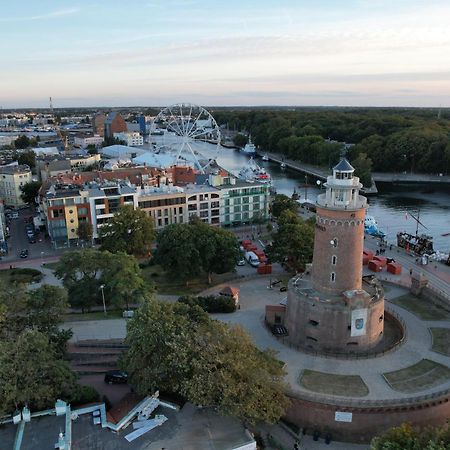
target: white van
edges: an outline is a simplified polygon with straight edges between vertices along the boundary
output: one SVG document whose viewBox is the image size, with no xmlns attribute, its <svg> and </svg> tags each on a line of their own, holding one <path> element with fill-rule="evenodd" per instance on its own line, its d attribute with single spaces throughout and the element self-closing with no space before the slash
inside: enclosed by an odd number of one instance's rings
<svg viewBox="0 0 450 450">
<path fill-rule="evenodd" d="M 247 262 L 253 267 L 258 267 L 260 263 L 258 256 L 253 252 L 251 251 L 247 251 L 244 256 Z"/>
</svg>

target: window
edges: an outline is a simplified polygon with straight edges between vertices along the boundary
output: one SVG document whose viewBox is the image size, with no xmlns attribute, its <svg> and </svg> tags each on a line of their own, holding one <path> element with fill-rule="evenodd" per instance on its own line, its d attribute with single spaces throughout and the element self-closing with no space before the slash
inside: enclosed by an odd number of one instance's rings
<svg viewBox="0 0 450 450">
<path fill-rule="evenodd" d="M 382 322 L 384 318 L 382 314 L 379 318 L 379 323 L 381 323 Z"/>
<path fill-rule="evenodd" d="M 315 338 L 311 336 L 307 336 L 306 339 L 309 341 L 317 342 L 319 341 Z"/>
<path fill-rule="evenodd" d="M 87 208 L 83 207 L 85 208 L 78 208 L 78 213 L 79 217 L 81 215 L 87 215 Z"/>
<path fill-rule="evenodd" d="M 239 206 L 235 206 L 234 209 L 235 214 L 237 212 L 241 212 L 241 206 L 237 205 Z"/>
<path fill-rule="evenodd" d="M 167 225 L 169 224 L 169 219 L 167 216 L 164 220 L 164 224 Z"/>
<path fill-rule="evenodd" d="M 249 203 L 249 197 L 243 197 L 242 199 L 242 203 Z"/>
<path fill-rule="evenodd" d="M 281 316 L 277 315 L 275 315 L 274 319 L 274 323 L 276 324 L 280 324 L 282 323 L 281 318 Z"/>
<path fill-rule="evenodd" d="M 331 272 L 330 276 L 330 280 L 331 282 L 335 282 L 336 280 L 336 276 L 335 272 Z"/>
<path fill-rule="evenodd" d="M 253 202 L 255 203 L 259 203 L 260 199 L 260 197 L 258 196 L 253 196 Z"/>
<path fill-rule="evenodd" d="M 203 218 L 208 217 L 208 211 L 200 211 L 200 218 Z"/>
<path fill-rule="evenodd" d="M 331 241 L 331 245 L 335 248 L 339 247 L 338 246 L 338 240 L 336 237 Z"/>
<path fill-rule="evenodd" d="M 358 344 L 358 342 L 349 342 L 345 345 L 350 346 L 357 346 Z"/>
<path fill-rule="evenodd" d="M 183 208 L 181 207 L 179 207 L 179 214 L 182 214 L 183 212 Z"/>
<path fill-rule="evenodd" d="M 196 199 L 196 195 L 192 195 L 194 196 L 190 196 L 188 199 L 188 201 L 195 201 Z"/>
<path fill-rule="evenodd" d="M 206 201 L 205 203 L 200 203 L 200 210 L 203 210 L 208 209 L 209 205 Z"/>
<path fill-rule="evenodd" d="M 158 226 L 161 227 L 162 225 L 162 219 L 158 219 Z"/>
<path fill-rule="evenodd" d="M 220 210 L 218 209 L 213 209 L 215 210 L 211 210 L 211 216 L 219 216 L 220 214 Z"/>
<path fill-rule="evenodd" d="M 55 218 L 64 217 L 64 213 L 63 209 L 56 209 L 54 210 L 53 211 L 53 218 Z"/>
<path fill-rule="evenodd" d="M 104 205 L 104 199 L 95 199 L 95 205 Z"/>
<path fill-rule="evenodd" d="M 211 208 L 219 208 L 219 202 L 217 201 L 213 201 L 215 202 L 211 202 Z"/>
<path fill-rule="evenodd" d="M 335 255 L 333 255 L 332 258 L 332 265 L 336 265 L 337 260 L 337 256 Z"/>
<path fill-rule="evenodd" d="M 319 322 L 315 320 L 312 319 L 308 321 L 309 325 L 316 326 L 320 325 L 319 324 Z"/>
<path fill-rule="evenodd" d="M 162 216 L 162 211 L 159 209 L 157 212 L 157 216 L 160 217 Z"/>
</svg>

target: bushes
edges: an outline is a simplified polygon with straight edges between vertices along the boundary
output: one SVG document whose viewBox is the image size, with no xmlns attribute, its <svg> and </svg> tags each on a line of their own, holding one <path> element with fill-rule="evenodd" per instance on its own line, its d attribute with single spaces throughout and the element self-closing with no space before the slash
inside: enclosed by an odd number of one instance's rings
<svg viewBox="0 0 450 450">
<path fill-rule="evenodd" d="M 9 271 L 9 278 L 10 282 L 20 283 L 24 283 L 39 282 L 43 278 L 43 274 L 38 270 L 30 268 L 15 268 L 10 270 Z"/>
<path fill-rule="evenodd" d="M 211 295 L 206 297 L 183 296 L 178 299 L 179 302 L 187 304 L 191 306 L 197 305 L 201 307 L 205 311 L 209 313 L 233 313 L 236 309 L 236 305 L 234 300 L 232 297 L 224 296 L 217 296 Z"/>
<path fill-rule="evenodd" d="M 70 401 L 73 405 L 81 405 L 89 403 L 94 403 L 100 401 L 100 395 L 94 387 L 90 386 L 85 386 L 77 385 L 76 389 L 71 398 Z"/>
</svg>

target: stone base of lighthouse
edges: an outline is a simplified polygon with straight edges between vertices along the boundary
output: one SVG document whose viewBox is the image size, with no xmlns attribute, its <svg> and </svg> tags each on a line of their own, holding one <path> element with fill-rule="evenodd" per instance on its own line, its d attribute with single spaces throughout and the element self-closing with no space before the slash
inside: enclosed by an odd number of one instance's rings
<svg viewBox="0 0 450 450">
<path fill-rule="evenodd" d="M 375 347 L 383 337 L 384 323 L 384 294 L 382 286 L 376 278 L 363 278 L 362 289 L 358 289 L 345 291 L 341 294 L 327 294 L 314 289 L 310 277 L 306 275 L 291 280 L 289 285 L 287 306 L 284 319 L 284 323 L 289 333 L 287 339 L 293 346 L 325 353 L 333 352 L 342 353 L 361 353 L 366 352 Z"/>
</svg>

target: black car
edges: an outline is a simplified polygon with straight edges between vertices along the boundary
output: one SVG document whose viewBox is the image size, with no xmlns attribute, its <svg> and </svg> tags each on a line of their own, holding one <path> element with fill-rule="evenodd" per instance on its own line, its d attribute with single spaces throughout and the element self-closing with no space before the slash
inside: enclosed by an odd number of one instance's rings
<svg viewBox="0 0 450 450">
<path fill-rule="evenodd" d="M 112 384 L 118 384 L 127 383 L 128 374 L 126 372 L 117 370 L 113 370 L 105 373 L 104 381 L 107 383 Z"/>
<path fill-rule="evenodd" d="M 28 257 L 29 253 L 27 249 L 25 249 L 21 251 L 20 254 L 20 258 L 24 259 Z"/>
</svg>

